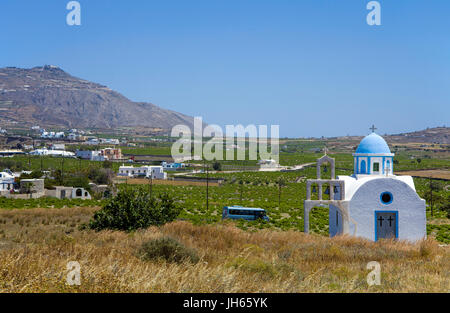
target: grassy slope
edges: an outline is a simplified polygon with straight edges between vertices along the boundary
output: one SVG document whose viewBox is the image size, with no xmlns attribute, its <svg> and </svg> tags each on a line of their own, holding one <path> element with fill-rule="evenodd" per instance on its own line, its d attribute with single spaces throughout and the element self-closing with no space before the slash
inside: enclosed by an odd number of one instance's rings
<svg viewBox="0 0 450 313">
<path fill-rule="evenodd" d="M 88 220 L 94 209 L 78 208 L 74 209 L 36 209 L 12 211 L 0 211 L 1 230 L 0 235 L 0 292 L 236 292 L 443 292 L 449 292 L 450 252 L 449 247 L 439 247 L 431 240 L 414 245 L 398 242 L 373 243 L 353 238 L 329 238 L 292 231 L 282 232 L 270 230 L 247 232 L 228 224 L 195 226 L 186 222 L 175 222 L 160 228 L 152 228 L 134 233 L 80 231 L 77 226 Z M 170 264 L 162 262 L 145 262 L 136 257 L 136 251 L 143 242 L 163 235 L 168 235 L 197 250 L 202 260 L 196 264 Z M 81 265 L 81 286 L 66 286 L 65 281 L 68 272 L 65 265 L 70 261 L 78 261 Z M 381 285 L 369 287 L 366 282 L 366 277 L 369 272 L 366 268 L 369 261 L 378 261 L 381 265 Z"/>
</svg>

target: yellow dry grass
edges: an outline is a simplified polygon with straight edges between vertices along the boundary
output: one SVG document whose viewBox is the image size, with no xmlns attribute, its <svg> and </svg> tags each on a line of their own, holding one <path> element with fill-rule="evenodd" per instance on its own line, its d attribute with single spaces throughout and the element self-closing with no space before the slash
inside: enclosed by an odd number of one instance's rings
<svg viewBox="0 0 450 313">
<path fill-rule="evenodd" d="M 290 292 L 449 292 L 450 266 L 450 252 L 448 247 L 439 247 L 435 241 L 430 239 L 417 244 L 390 241 L 374 243 L 354 238 L 342 237 L 333 239 L 290 231 L 286 232 L 267 230 L 255 232 L 245 232 L 228 223 L 217 225 L 195 226 L 186 222 L 175 222 L 159 228 L 154 227 L 133 233 L 107 231 L 99 232 L 78 230 L 78 225 L 89 220 L 95 208 L 77 208 L 73 209 L 43 209 L 0 211 L 0 292 Z M 162 261 L 146 263 L 137 257 L 136 252 L 144 241 L 168 235 L 197 250 L 201 259 L 199 263 L 170 264 Z M 68 261 L 78 261 L 81 266 L 81 286 L 66 286 L 67 266 Z M 381 285 L 369 287 L 365 279 L 369 271 L 366 267 L 369 261 L 378 261 L 381 265 Z"/>
<path fill-rule="evenodd" d="M 419 177 L 428 178 L 432 178 L 445 179 L 450 180 L 450 170 L 418 170 L 414 171 L 407 171 L 397 172 L 394 174 L 399 175 L 403 175 Z"/>
</svg>

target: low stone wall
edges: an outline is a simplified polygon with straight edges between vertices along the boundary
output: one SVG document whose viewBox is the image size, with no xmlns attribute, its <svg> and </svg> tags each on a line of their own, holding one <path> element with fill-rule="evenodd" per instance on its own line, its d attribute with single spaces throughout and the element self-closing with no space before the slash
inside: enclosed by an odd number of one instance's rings
<svg viewBox="0 0 450 313">
<path fill-rule="evenodd" d="M 3 194 L 0 195 L 10 199 L 35 199 L 40 198 L 45 196 L 45 193 L 40 193 L 22 194 L 12 194 L 10 193 L 5 195 Z"/>
</svg>

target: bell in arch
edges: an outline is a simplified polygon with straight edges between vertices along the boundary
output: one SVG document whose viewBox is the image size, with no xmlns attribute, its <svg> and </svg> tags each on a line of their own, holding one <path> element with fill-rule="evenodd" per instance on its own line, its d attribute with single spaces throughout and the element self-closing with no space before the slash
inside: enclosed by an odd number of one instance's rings
<svg viewBox="0 0 450 313">
<path fill-rule="evenodd" d="M 312 192 L 314 192 L 315 194 L 316 190 L 316 186 L 313 186 Z"/>
<path fill-rule="evenodd" d="M 324 167 L 324 172 L 327 173 L 328 171 L 327 166 Z"/>
<path fill-rule="evenodd" d="M 338 187 L 336 186 L 334 186 L 334 193 L 338 193 Z"/>
<path fill-rule="evenodd" d="M 330 194 L 330 189 L 331 188 L 327 187 L 324 193 L 328 195 Z"/>
</svg>

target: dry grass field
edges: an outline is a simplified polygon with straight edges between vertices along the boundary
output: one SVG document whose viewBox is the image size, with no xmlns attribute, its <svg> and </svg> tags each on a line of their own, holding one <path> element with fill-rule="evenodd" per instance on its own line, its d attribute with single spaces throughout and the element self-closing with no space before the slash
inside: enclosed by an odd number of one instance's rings
<svg viewBox="0 0 450 313">
<path fill-rule="evenodd" d="M 292 231 L 285 232 L 269 230 L 253 232 L 239 230 L 230 223 L 215 225 L 195 226 L 186 222 L 175 222 L 164 226 L 131 233 L 105 231 L 99 232 L 79 230 L 78 226 L 88 220 L 96 208 L 0 210 L 0 292 L 221 292 L 430 292 L 450 292 L 450 250 L 448 246 L 439 246 L 432 238 L 415 245 L 390 241 L 374 243 L 353 238 L 329 238 Z M 167 263 L 163 261 L 142 261 L 136 253 L 143 242 L 165 235 L 173 237 L 185 245 L 196 250 L 201 260 L 197 263 Z M 67 266 L 68 261 L 78 261 L 81 265 L 81 286 L 66 285 Z M 378 261 L 381 265 L 381 285 L 369 287 L 365 279 L 369 271 L 366 267 L 369 261 Z"/>
<path fill-rule="evenodd" d="M 404 175 L 417 177 L 430 178 L 434 178 L 450 180 L 450 170 L 446 170 L 442 169 L 443 170 L 427 170 L 407 171 L 397 172 L 394 174 L 399 175 Z"/>
</svg>

